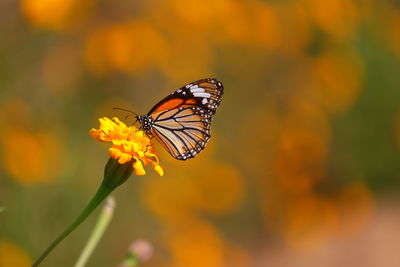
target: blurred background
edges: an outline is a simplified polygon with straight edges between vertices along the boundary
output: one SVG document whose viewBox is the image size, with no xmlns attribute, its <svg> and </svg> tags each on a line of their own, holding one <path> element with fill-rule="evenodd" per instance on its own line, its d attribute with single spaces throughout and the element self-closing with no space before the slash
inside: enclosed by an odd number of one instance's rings
<svg viewBox="0 0 400 267">
<path fill-rule="evenodd" d="M 194 159 L 184 162 L 175 160 L 157 144 L 160 161 L 166 176 L 160 177 L 149 167 L 146 176 L 133 176 L 113 194 L 117 203 L 114 218 L 87 266 L 116 266 L 122 261 L 130 243 L 137 238 L 145 239 L 153 246 L 154 256 L 142 266 L 179 267 L 198 267 L 400 266 L 400 104 L 400 0 L 167 0 L 163 1 L 147 0 L 1 0 L 0 9 L 0 266 L 28 266 L 42 251 L 78 214 L 87 203 L 101 182 L 108 146 L 90 138 L 88 130 L 97 126 L 100 116 L 117 116 L 123 119 L 126 113 L 113 111 L 111 107 L 123 107 L 144 115 L 158 101 L 179 87 L 204 77 L 216 77 L 226 86 L 223 101 L 213 121 L 211 141 L 203 153 Z M 43 266 L 73 266 L 98 217 L 98 209 L 48 257 Z M 124 121 L 132 124 L 132 117 Z"/>
</svg>

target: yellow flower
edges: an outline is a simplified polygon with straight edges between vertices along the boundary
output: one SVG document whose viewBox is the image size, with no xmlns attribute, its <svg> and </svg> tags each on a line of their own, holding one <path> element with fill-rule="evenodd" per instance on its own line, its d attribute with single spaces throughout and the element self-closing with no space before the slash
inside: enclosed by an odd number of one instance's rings
<svg viewBox="0 0 400 267">
<path fill-rule="evenodd" d="M 144 167 L 150 163 L 156 172 L 162 177 L 164 173 L 163 168 L 159 165 L 159 161 L 151 142 L 147 135 L 143 131 L 139 130 L 134 126 L 128 126 L 115 117 L 112 120 L 106 117 L 104 117 L 99 119 L 100 125 L 100 129 L 91 129 L 89 133 L 93 138 L 103 142 L 111 142 L 112 146 L 109 150 L 110 156 L 114 159 L 118 160 L 118 164 L 124 164 L 134 159 L 133 167 L 135 175 L 144 175 L 145 173 Z"/>
</svg>

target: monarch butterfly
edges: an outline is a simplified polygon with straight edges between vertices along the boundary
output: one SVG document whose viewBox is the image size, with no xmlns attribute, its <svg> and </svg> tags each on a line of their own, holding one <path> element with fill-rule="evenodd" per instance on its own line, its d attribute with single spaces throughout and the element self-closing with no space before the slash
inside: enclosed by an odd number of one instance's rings
<svg viewBox="0 0 400 267">
<path fill-rule="evenodd" d="M 158 103 L 145 115 L 135 115 L 143 130 L 151 137 L 155 137 L 168 152 L 175 158 L 179 160 L 186 160 L 194 157 L 204 149 L 210 138 L 210 131 L 211 121 L 217 110 L 220 104 L 223 93 L 223 86 L 221 82 L 213 78 L 206 78 L 188 84 L 178 89 L 163 99 Z"/>
</svg>

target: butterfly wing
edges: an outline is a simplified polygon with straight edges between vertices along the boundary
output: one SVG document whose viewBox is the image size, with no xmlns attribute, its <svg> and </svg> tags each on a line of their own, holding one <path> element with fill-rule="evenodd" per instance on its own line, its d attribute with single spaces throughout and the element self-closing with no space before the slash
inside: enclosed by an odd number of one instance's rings
<svg viewBox="0 0 400 267">
<path fill-rule="evenodd" d="M 180 160 L 185 160 L 193 157 L 203 150 L 210 138 L 210 130 L 211 116 L 205 113 L 203 109 L 196 107 L 180 107 L 161 112 L 156 115 L 151 132 L 154 137 L 162 144 L 173 157 Z"/>
<path fill-rule="evenodd" d="M 187 85 L 177 90 L 154 106 L 148 114 L 154 122 L 150 133 L 157 139 L 172 156 L 180 160 L 186 160 L 193 157 L 203 150 L 210 138 L 210 128 L 212 118 L 221 102 L 221 98 L 223 94 L 223 84 L 215 79 L 203 79 Z"/>
<path fill-rule="evenodd" d="M 189 106 L 194 107 L 199 107 L 210 113 L 214 115 L 221 101 L 223 93 L 223 87 L 222 83 L 217 80 L 213 78 L 208 78 L 193 82 L 182 87 L 177 90 L 162 100 L 151 109 L 147 115 L 158 113 L 166 110 L 170 110 L 177 107 L 185 107 Z"/>
</svg>

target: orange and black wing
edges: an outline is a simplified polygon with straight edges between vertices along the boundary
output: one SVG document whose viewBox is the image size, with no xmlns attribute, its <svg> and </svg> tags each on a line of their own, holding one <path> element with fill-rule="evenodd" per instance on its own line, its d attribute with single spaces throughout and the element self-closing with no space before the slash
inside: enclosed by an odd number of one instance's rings
<svg viewBox="0 0 400 267">
<path fill-rule="evenodd" d="M 151 115 L 162 111 L 169 110 L 179 107 L 199 107 L 208 112 L 214 115 L 221 101 L 223 93 L 223 87 L 222 83 L 217 80 L 213 78 L 208 78 L 193 82 L 182 87 L 163 99 L 150 110 L 147 115 Z"/>
<path fill-rule="evenodd" d="M 221 98 L 223 94 L 223 84 L 215 79 L 203 79 L 187 85 L 177 90 L 154 106 L 148 114 L 153 119 L 153 126 L 150 133 L 156 138 L 173 157 L 180 160 L 186 160 L 193 157 L 203 150 L 210 138 L 210 130 L 212 118 L 221 102 Z"/>
</svg>

